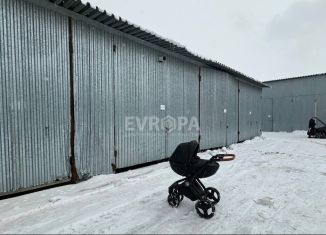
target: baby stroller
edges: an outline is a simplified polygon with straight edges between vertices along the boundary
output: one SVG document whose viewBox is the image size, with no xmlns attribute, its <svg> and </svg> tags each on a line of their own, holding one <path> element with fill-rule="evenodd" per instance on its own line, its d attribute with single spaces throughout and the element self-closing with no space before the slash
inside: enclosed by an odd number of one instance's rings
<svg viewBox="0 0 326 235">
<path fill-rule="evenodd" d="M 219 168 L 219 161 L 231 161 L 235 159 L 235 155 L 231 154 L 219 154 L 213 157 L 209 160 L 200 159 L 197 154 L 199 150 L 199 145 L 197 141 L 192 141 L 192 142 L 180 144 L 169 159 L 170 165 L 173 171 L 182 176 L 187 177 L 172 184 L 169 188 L 168 204 L 176 209 L 185 196 L 193 201 L 197 201 L 195 208 L 200 217 L 208 219 L 213 218 L 215 211 L 215 206 L 220 200 L 220 194 L 218 190 L 212 187 L 206 188 L 200 180 L 200 178 L 207 178 L 215 174 Z"/>
<path fill-rule="evenodd" d="M 325 139 L 326 137 L 326 124 L 317 117 L 314 117 L 309 120 L 309 129 L 307 133 L 308 137 L 310 138 L 314 137 L 313 138 Z M 316 122 L 317 120 L 320 127 L 316 128 L 317 122 Z"/>
</svg>

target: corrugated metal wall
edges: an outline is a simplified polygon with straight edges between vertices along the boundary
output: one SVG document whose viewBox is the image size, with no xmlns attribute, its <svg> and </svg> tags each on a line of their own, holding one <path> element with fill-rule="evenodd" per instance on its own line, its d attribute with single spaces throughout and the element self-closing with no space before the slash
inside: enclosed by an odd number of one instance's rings
<svg viewBox="0 0 326 235">
<path fill-rule="evenodd" d="M 224 113 L 224 109 L 226 109 L 227 101 L 227 90 L 228 76 L 226 73 L 207 68 L 202 68 L 201 73 L 202 81 L 201 79 L 200 106 L 200 110 L 201 114 L 200 119 L 201 148 L 204 149 L 214 148 L 226 145 L 226 113 Z"/>
<path fill-rule="evenodd" d="M 253 97 L 252 97 L 250 92 L 248 92 L 246 88 L 247 88 L 243 83 L 239 83 L 239 87 L 240 91 L 239 96 L 239 130 L 240 132 L 239 137 L 239 141 L 243 141 L 251 137 L 251 130 L 249 129 L 253 128 L 252 125 L 252 117 L 250 114 L 253 101 Z"/>
<path fill-rule="evenodd" d="M 175 149 L 177 144 L 184 142 L 184 131 L 175 128 L 177 124 L 175 119 L 179 117 L 183 117 L 184 115 L 184 62 L 179 60 L 172 57 L 168 57 L 164 64 L 163 76 L 165 84 L 166 105 L 166 117 L 173 120 L 169 120 L 170 123 L 165 125 L 168 129 L 166 135 L 166 144 L 167 142 L 166 151 L 166 156 L 171 156 L 171 155 Z"/>
<path fill-rule="evenodd" d="M 199 90 L 200 86 L 199 81 L 199 67 L 190 63 L 184 62 L 184 90 L 183 94 L 184 104 L 184 111 L 183 115 L 188 119 L 189 123 L 194 124 L 196 123 L 192 122 L 196 120 L 198 125 L 200 124 L 199 121 Z M 198 140 L 199 136 L 199 129 L 196 129 L 193 125 L 188 125 L 184 130 L 184 140 L 185 142 L 194 140 Z"/>
<path fill-rule="evenodd" d="M 262 95 L 261 88 L 257 88 L 246 83 L 239 82 L 239 87 L 240 91 L 239 96 L 239 121 L 239 129 L 240 133 L 239 140 L 242 141 L 252 138 L 261 134 L 261 118 L 262 114 L 261 111 L 262 99 Z"/>
<path fill-rule="evenodd" d="M 158 160 L 165 158 L 165 134 L 163 130 L 149 127 L 149 118 L 164 118 L 165 112 L 160 110 L 160 106 L 165 103 L 163 71 L 163 64 L 158 62 L 158 53 L 154 50 L 119 37 L 115 37 L 115 42 L 117 49 L 115 63 L 115 94 L 116 108 L 115 112 L 116 128 L 116 146 L 118 151 L 117 162 L 117 167 L 122 168 Z M 134 130 L 130 131 L 126 129 L 126 118 L 134 118 L 133 124 Z M 138 128 L 135 120 L 139 120 L 140 124 L 146 124 L 142 130 Z"/>
<path fill-rule="evenodd" d="M 311 117 L 315 116 L 315 101 L 317 101 L 314 96 L 305 96 L 303 97 L 300 96 L 296 97 L 281 97 L 273 99 L 273 131 L 285 131 L 304 130 L 308 128 L 308 122 Z M 266 116 L 263 117 L 266 119 Z"/>
<path fill-rule="evenodd" d="M 252 86 L 253 93 L 254 93 L 256 98 L 254 104 L 254 126 L 255 127 L 252 131 L 252 135 L 251 138 L 253 138 L 262 134 L 262 101 L 263 103 L 262 94 L 262 89 L 257 87 Z"/>
<path fill-rule="evenodd" d="M 74 86 L 73 94 L 75 101 L 73 105 L 76 129 L 75 150 L 77 169 L 80 176 L 113 173 L 111 164 L 118 168 L 123 168 L 167 158 L 181 142 L 199 139 L 199 131 L 194 128 L 189 130 L 188 126 L 170 132 L 161 127 L 162 123 L 169 116 L 176 121 L 179 117 L 198 120 L 201 115 L 201 149 L 213 148 L 237 142 L 238 118 L 238 81 L 227 73 L 207 68 L 201 68 L 202 81 L 199 83 L 199 66 L 119 36 L 107 32 L 80 21 L 72 20 L 72 28 L 73 62 L 69 59 L 69 21 L 67 17 L 20 0 L 0 0 L 0 53 L 1 57 L 0 118 L 0 193 L 11 192 L 69 178 L 70 172 L 69 155 L 70 157 L 70 69 L 72 69 Z M 259 92 L 249 93 L 254 88 L 248 88 L 250 104 L 242 103 L 259 112 L 259 102 L 253 103 Z M 159 128 L 151 126 L 151 117 L 160 120 Z M 126 118 L 132 118 L 134 130 L 129 130 Z M 258 133 L 256 124 L 254 131 L 243 138 L 249 138 Z M 167 61 L 159 62 L 159 56 L 165 56 Z"/>
<path fill-rule="evenodd" d="M 166 156 L 171 156 L 176 147 L 181 143 L 194 140 L 198 140 L 199 136 L 199 129 L 193 126 L 195 128 L 188 129 L 191 127 L 190 122 L 196 120 L 199 127 L 199 67 L 197 66 L 172 57 L 167 57 L 167 60 L 164 64 L 164 69 L 163 74 L 165 86 L 166 104 L 167 104 L 166 115 L 167 118 L 172 118 L 174 123 L 173 126 L 173 130 L 168 130 L 166 134 L 166 141 L 167 145 Z M 182 120 L 178 118 L 181 118 L 188 123 L 184 125 L 177 126 Z"/>
<path fill-rule="evenodd" d="M 238 80 L 236 80 L 233 76 L 229 75 L 229 77 L 227 80 L 227 114 L 226 112 L 227 118 L 227 141 L 226 145 L 228 145 L 239 142 L 238 141 Z"/>
<path fill-rule="evenodd" d="M 271 88 L 264 88 L 263 91 L 264 103 L 269 102 L 266 100 L 271 100 L 273 104 L 272 112 L 270 111 L 270 107 L 263 105 L 263 123 L 273 122 L 267 126 L 264 123 L 263 131 L 285 131 L 304 130 L 308 130 L 308 123 L 310 118 L 316 116 L 323 120 L 326 120 L 326 95 L 325 91 L 326 83 L 326 75 L 322 76 L 314 76 L 306 78 L 283 80 L 267 83 Z M 272 130 L 269 126 L 273 126 Z"/>
<path fill-rule="evenodd" d="M 201 148 L 204 149 L 214 148 L 229 145 L 241 141 L 252 138 L 261 134 L 261 117 L 262 93 L 260 88 L 241 82 L 226 73 L 206 68 L 202 68 L 201 96 Z M 238 131 L 240 131 L 240 135 L 238 137 Z M 240 88 L 240 94 L 238 91 Z"/>
<path fill-rule="evenodd" d="M 117 162 L 117 167 L 122 168 L 163 159 L 171 155 L 174 150 L 179 143 L 191 140 L 198 139 L 199 131 L 193 128 L 189 131 L 184 128 L 180 130 L 170 124 L 176 125 L 178 117 L 187 117 L 189 120 L 194 117 L 198 120 L 199 110 L 199 102 L 198 98 L 199 90 L 199 83 L 198 79 L 199 67 L 194 65 L 164 54 L 126 39 L 115 37 L 115 44 L 117 45 L 115 83 L 117 146 L 118 153 Z M 142 130 L 137 129 L 133 131 L 126 131 L 126 117 L 136 118 L 146 127 Z M 151 118 L 156 118 L 160 120 L 159 129 L 149 127 Z M 159 63 L 159 57 L 166 56 L 166 61 Z M 161 110 L 161 105 L 165 105 L 165 110 Z M 173 128 L 165 130 L 162 126 L 168 128 Z"/>
<path fill-rule="evenodd" d="M 319 116 L 322 120 L 324 120 L 325 123 L 326 121 L 326 94 L 319 94 L 321 95 L 317 95 L 316 99 L 316 103 L 317 109 L 316 107 L 316 112 L 315 116 Z"/>
<path fill-rule="evenodd" d="M 262 111 L 262 130 L 270 132 L 273 131 L 273 99 L 269 98 L 267 99 L 263 99 L 263 107 L 264 107 Z"/>
<path fill-rule="evenodd" d="M 0 193 L 9 192 L 53 182 L 69 177 L 68 159 L 69 153 L 69 95 L 68 30 L 68 18 L 25 2 L 16 0 L 0 0 L 0 70 L 1 74 L 0 85 L 0 187 Z"/>
<path fill-rule="evenodd" d="M 105 31 L 99 30 L 91 26 L 80 21 L 73 21 L 74 68 L 74 74 L 76 130 L 75 149 L 77 168 L 80 176 L 87 174 L 94 175 L 111 173 L 111 165 L 114 161 L 114 118 L 113 120 L 114 108 L 113 77 L 114 70 L 113 53 L 113 36 Z"/>
</svg>

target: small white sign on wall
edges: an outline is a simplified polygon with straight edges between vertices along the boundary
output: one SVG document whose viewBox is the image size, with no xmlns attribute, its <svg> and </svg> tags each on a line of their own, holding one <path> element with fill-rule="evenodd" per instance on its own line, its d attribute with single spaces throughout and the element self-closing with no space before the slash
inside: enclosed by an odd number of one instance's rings
<svg viewBox="0 0 326 235">
<path fill-rule="evenodd" d="M 160 105 L 160 109 L 161 111 L 165 111 L 166 110 L 166 106 L 164 105 Z"/>
<path fill-rule="evenodd" d="M 227 109 L 224 109 L 224 113 L 226 114 L 227 113 Z"/>
</svg>

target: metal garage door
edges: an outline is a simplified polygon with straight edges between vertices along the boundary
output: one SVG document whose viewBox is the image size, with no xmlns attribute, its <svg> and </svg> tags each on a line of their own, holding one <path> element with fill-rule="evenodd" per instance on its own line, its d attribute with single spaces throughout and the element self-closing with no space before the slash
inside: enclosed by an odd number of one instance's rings
<svg viewBox="0 0 326 235">
<path fill-rule="evenodd" d="M 240 92 L 239 95 L 239 118 L 240 142 L 254 137 L 260 135 L 261 125 L 261 118 L 262 114 L 261 107 L 262 98 L 261 89 L 250 85 L 249 84 L 240 82 L 239 85 Z"/>
<path fill-rule="evenodd" d="M 218 147 L 225 146 L 226 142 L 226 113 L 223 112 L 226 108 L 226 97 L 227 91 L 226 91 L 228 75 L 223 72 L 214 70 L 207 68 L 202 68 L 201 73 L 201 77 L 200 108 L 201 117 L 200 118 L 201 140 L 201 148 L 204 149 L 214 148 Z"/>
<path fill-rule="evenodd" d="M 13 192 L 19 190 L 47 184 L 62 180 L 69 179 L 69 81 L 68 24 L 68 18 L 42 8 L 23 1 L 8 0 L 0 2 L 0 84 L 0 192 Z"/>
<path fill-rule="evenodd" d="M 166 62 L 164 64 L 164 79 L 166 95 L 166 117 L 171 118 L 174 126 L 172 130 L 167 130 L 166 135 L 166 155 L 170 156 L 173 152 L 178 144 L 189 141 L 198 140 L 199 136 L 199 75 L 199 67 L 172 57 L 168 57 Z M 197 126 L 191 126 L 191 121 L 197 122 Z"/>
<path fill-rule="evenodd" d="M 163 119 L 165 115 L 165 111 L 161 109 L 161 105 L 165 105 L 165 99 L 163 77 L 163 64 L 158 61 L 159 54 L 154 50 L 144 46 L 119 37 L 115 37 L 116 52 L 114 56 L 115 70 L 115 113 L 116 145 L 117 155 L 116 164 L 117 168 L 123 168 L 140 164 L 146 163 L 165 158 L 165 132 L 160 128 L 152 128 L 149 126 L 150 118 L 156 118 Z"/>
<path fill-rule="evenodd" d="M 89 25 L 79 21 L 73 21 L 74 67 L 74 83 L 76 130 L 75 147 L 77 168 L 81 177 L 84 175 L 95 175 L 111 173 L 112 171 L 111 163 L 114 163 L 114 134 L 113 109 L 114 111 L 113 98 L 113 36 L 105 31 L 99 30 Z"/>
<path fill-rule="evenodd" d="M 235 79 L 231 76 L 229 76 L 227 80 L 227 114 L 226 112 L 227 118 L 227 141 L 226 145 L 228 145 L 233 144 L 238 142 L 238 80 Z"/>
<path fill-rule="evenodd" d="M 273 130 L 273 99 L 271 98 L 265 98 L 267 99 L 263 99 L 263 105 L 262 122 L 262 129 L 263 131 L 272 132 Z"/>
</svg>

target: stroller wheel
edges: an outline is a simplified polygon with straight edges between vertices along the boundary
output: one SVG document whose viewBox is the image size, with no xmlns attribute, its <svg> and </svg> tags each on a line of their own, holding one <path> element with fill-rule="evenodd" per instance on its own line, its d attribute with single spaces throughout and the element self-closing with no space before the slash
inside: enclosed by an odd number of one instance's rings
<svg viewBox="0 0 326 235">
<path fill-rule="evenodd" d="M 169 194 L 169 195 L 167 200 L 170 206 L 174 208 L 177 208 L 181 202 L 184 198 L 184 196 L 177 190 L 179 189 L 174 188 Z"/>
<path fill-rule="evenodd" d="M 170 206 L 174 208 L 177 208 L 179 205 L 181 201 L 179 196 L 172 194 L 169 195 L 167 200 Z"/>
<path fill-rule="evenodd" d="M 212 203 L 208 200 L 200 200 L 202 201 L 198 201 L 195 206 L 196 210 L 200 217 L 207 219 L 209 219 L 213 217 L 215 212 L 215 207 L 213 203 Z"/>
<path fill-rule="evenodd" d="M 215 206 L 220 200 L 220 194 L 218 190 L 214 188 L 210 187 L 206 189 L 206 191 L 207 199 L 210 200 Z"/>
<path fill-rule="evenodd" d="M 173 189 L 172 194 L 174 196 L 178 198 L 179 202 L 181 202 L 184 198 L 184 197 L 177 189 Z"/>
</svg>

